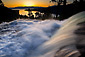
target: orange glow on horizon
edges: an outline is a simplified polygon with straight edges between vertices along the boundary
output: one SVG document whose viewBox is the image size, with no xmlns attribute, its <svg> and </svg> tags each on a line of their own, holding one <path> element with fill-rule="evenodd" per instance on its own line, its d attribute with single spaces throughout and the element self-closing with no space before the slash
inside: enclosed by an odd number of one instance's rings
<svg viewBox="0 0 85 57">
<path fill-rule="evenodd" d="M 25 2 L 23 6 L 34 6 L 36 5 L 32 2 Z"/>
<path fill-rule="evenodd" d="M 4 2 L 5 6 L 8 7 L 17 7 L 22 6 L 20 7 L 28 6 L 32 6 L 36 7 L 37 6 L 42 7 L 46 7 L 54 5 L 52 4 L 54 3 L 49 3 L 48 1 L 48 3 L 36 1 L 20 1 L 22 2 L 17 1 L 16 3 L 14 2 L 8 3 L 10 2 Z M 4 1 L 5 0 L 3 0 L 3 1 Z"/>
<path fill-rule="evenodd" d="M 23 6 L 21 7 L 28 6 L 32 6 L 37 7 L 35 6 L 44 7 L 48 7 L 48 5 L 37 5 L 31 4 L 27 4 L 25 5 L 4 5 L 7 7 L 16 7 Z M 50 4 L 50 6 L 51 6 L 51 5 Z"/>
<path fill-rule="evenodd" d="M 48 2 L 51 0 L 2 0 L 2 1 L 6 7 L 16 7 L 23 6 L 21 7 L 28 6 L 33 6 L 46 7 L 54 5 L 58 5 L 56 3 L 52 3 Z M 68 0 L 70 4 L 72 1 L 72 0 Z"/>
</svg>

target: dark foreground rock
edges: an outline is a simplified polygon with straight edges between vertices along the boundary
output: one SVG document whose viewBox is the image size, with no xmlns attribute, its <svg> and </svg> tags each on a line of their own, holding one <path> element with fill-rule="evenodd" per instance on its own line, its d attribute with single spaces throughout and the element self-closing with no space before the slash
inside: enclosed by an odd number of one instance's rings
<svg viewBox="0 0 85 57">
<path fill-rule="evenodd" d="M 17 19 L 19 16 L 19 11 L 17 10 L 12 10 L 4 6 L 4 5 L 1 0 L 0 1 L 0 23 L 7 21 L 5 22 L 10 21 Z"/>
</svg>

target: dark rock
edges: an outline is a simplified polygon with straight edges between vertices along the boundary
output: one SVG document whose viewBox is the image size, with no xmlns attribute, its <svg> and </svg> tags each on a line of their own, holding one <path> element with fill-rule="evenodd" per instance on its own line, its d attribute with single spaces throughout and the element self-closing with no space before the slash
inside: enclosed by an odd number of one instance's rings
<svg viewBox="0 0 85 57">
<path fill-rule="evenodd" d="M 12 10 L 4 6 L 1 0 L 0 1 L 0 23 L 5 22 L 11 21 L 17 19 L 19 16 L 19 11 L 17 10 Z"/>
</svg>

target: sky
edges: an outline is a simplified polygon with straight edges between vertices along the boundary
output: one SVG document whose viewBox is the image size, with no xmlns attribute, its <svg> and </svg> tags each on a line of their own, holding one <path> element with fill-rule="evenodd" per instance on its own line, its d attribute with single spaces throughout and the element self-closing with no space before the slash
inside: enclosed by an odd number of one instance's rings
<svg viewBox="0 0 85 57">
<path fill-rule="evenodd" d="M 51 0 L 2 0 L 2 1 L 6 7 L 11 7 L 24 6 L 36 6 L 47 7 L 55 4 L 53 3 L 48 2 Z M 72 2 L 72 0 L 67 0 L 70 2 Z"/>
</svg>

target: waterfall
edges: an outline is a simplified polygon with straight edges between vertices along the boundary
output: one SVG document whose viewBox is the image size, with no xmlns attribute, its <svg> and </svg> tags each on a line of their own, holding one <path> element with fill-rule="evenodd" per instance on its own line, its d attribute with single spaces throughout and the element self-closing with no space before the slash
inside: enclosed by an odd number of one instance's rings
<svg viewBox="0 0 85 57">
<path fill-rule="evenodd" d="M 38 47 L 38 48 L 31 52 L 32 53 L 28 56 L 26 57 L 55 57 L 53 56 L 58 57 L 70 57 L 68 56 L 76 57 L 80 56 L 80 53 L 76 47 L 77 41 L 78 38 L 79 40 L 79 35 L 78 35 L 74 32 L 77 31 L 80 27 L 81 29 L 82 25 L 78 25 L 85 22 L 85 12 L 81 12 L 79 13 L 75 15 L 74 15 L 68 19 L 66 21 L 61 27 L 50 40 L 44 43 Z"/>
<path fill-rule="evenodd" d="M 84 54 L 85 52 L 85 12 L 81 12 L 77 14 L 76 14 L 64 21 L 52 20 L 46 20 L 42 21 L 40 20 L 36 20 L 20 19 L 9 22 L 4 22 L 0 24 L 0 57 L 77 57 Z"/>
</svg>

